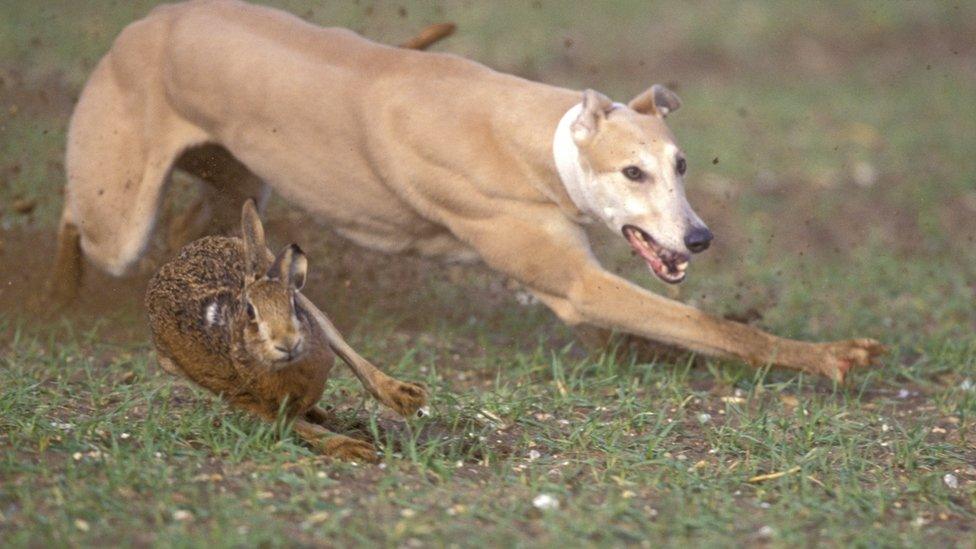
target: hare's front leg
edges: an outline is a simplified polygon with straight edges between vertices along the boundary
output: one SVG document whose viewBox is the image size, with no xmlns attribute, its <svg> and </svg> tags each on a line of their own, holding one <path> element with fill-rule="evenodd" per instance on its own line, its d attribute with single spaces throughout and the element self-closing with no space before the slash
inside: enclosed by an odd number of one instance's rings
<svg viewBox="0 0 976 549">
<path fill-rule="evenodd" d="M 372 396 L 404 417 L 409 417 L 415 414 L 427 403 L 428 395 L 427 389 L 421 384 L 400 381 L 390 377 L 357 353 L 344 339 L 326 315 L 306 297 L 298 292 L 297 297 L 302 308 L 310 314 L 322 332 L 331 348 L 350 368 L 363 385 Z"/>
<path fill-rule="evenodd" d="M 311 423 L 304 419 L 299 418 L 295 421 L 293 428 L 301 438 L 325 455 L 348 461 L 360 461 L 372 463 L 379 461 L 376 449 L 371 443 L 358 439 L 335 433 L 319 425 Z"/>
</svg>

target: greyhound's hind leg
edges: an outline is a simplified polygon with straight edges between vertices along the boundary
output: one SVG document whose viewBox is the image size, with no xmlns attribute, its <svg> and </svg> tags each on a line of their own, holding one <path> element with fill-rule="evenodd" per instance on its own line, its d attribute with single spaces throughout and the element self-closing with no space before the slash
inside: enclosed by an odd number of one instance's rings
<svg viewBox="0 0 976 549">
<path fill-rule="evenodd" d="M 51 286 L 58 294 L 70 297 L 77 287 L 80 259 L 75 254 L 79 248 L 85 257 L 102 270 L 116 276 L 126 274 L 143 254 L 155 222 L 159 203 L 174 160 L 182 151 L 207 137 L 202 131 L 165 108 L 165 103 L 143 89 L 124 87 L 114 73 L 111 59 L 108 55 L 99 64 L 86 85 L 72 116 L 67 139 L 65 204 L 62 219 L 58 257 Z M 150 102 L 158 108 L 145 108 Z"/>
<path fill-rule="evenodd" d="M 80 245 L 80 235 L 77 227 L 68 216 L 64 215 L 61 222 L 57 238 L 57 246 L 54 265 L 48 284 L 48 291 L 56 305 L 63 305 L 69 303 L 76 297 L 82 274 L 82 261 Z"/>
<path fill-rule="evenodd" d="M 168 230 L 168 246 L 171 251 L 175 251 L 187 243 L 205 234 L 227 234 L 238 228 L 241 208 L 246 199 L 254 199 L 260 212 L 264 207 L 270 194 L 269 186 L 239 161 L 224 147 L 212 143 L 196 147 L 184 153 L 176 163 L 176 167 L 203 181 L 202 193 L 187 210 L 173 218 Z"/>
</svg>

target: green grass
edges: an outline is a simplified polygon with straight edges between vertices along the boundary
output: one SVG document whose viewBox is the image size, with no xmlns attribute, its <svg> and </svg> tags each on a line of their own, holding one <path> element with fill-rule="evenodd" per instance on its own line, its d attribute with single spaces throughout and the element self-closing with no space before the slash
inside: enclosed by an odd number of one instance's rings
<svg viewBox="0 0 976 549">
<path fill-rule="evenodd" d="M 271 426 L 228 411 L 204 393 L 179 385 L 152 364 L 145 346 L 107 348 L 94 335 L 59 344 L 17 338 L 1 369 L 0 423 L 5 450 L 0 465 L 6 542 L 13 544 L 117 541 L 174 543 L 309 542 L 462 543 L 614 543 L 644 540 L 715 542 L 746 541 L 767 535 L 783 545 L 805 542 L 897 544 L 934 540 L 964 542 L 974 503 L 973 432 L 976 396 L 954 381 L 960 371 L 973 371 L 976 344 L 949 343 L 927 350 L 925 360 L 876 375 L 862 376 L 851 387 L 835 388 L 808 378 L 755 373 L 741 367 L 694 370 L 678 366 L 583 360 L 541 347 L 521 352 L 494 351 L 462 369 L 474 380 L 458 380 L 458 371 L 437 366 L 445 359 L 390 361 L 392 372 L 427 382 L 434 390 L 433 415 L 386 433 L 383 468 L 327 462 Z M 334 381 L 323 401 L 343 403 L 367 417 L 393 425 L 387 415 L 362 402 L 356 382 L 347 376 Z M 561 508 L 540 513 L 531 504 L 543 492 L 559 499 Z M 778 479 L 749 484 L 754 475 L 800 469 Z M 951 490 L 942 480 L 946 473 L 956 474 L 963 486 Z M 899 399 L 896 387 L 912 387 L 911 397 Z"/>
<path fill-rule="evenodd" d="M 541 305 L 520 306 L 500 278 L 479 268 L 442 269 L 431 263 L 355 251 L 307 222 L 297 209 L 276 200 L 270 210 L 269 238 L 298 240 L 313 259 L 308 293 L 330 313 L 360 352 L 399 377 L 424 381 L 433 389 L 432 416 L 403 423 L 365 398 L 357 381 L 345 372 L 331 380 L 323 401 L 374 424 L 383 452 L 382 466 L 335 463 L 315 454 L 282 426 L 263 424 L 160 371 L 141 325 L 138 280 L 120 283 L 113 311 L 91 304 L 68 314 L 31 316 L 8 293 L 27 294 L 42 262 L 16 257 L 28 241 L 47 251 L 62 198 L 64 134 L 70 107 L 91 68 L 123 25 L 145 13 L 152 2 L 0 2 L 0 274 L 0 357 L 0 545 L 436 545 L 738 545 L 973 546 L 976 539 L 976 201 L 974 36 L 976 13 L 970 4 L 905 2 L 749 3 L 719 1 L 687 6 L 630 2 L 569 8 L 557 3 L 404 3 L 406 16 L 394 4 L 312 3 L 298 0 L 276 3 L 314 22 L 349 26 L 379 40 L 396 42 L 429 21 L 457 20 L 460 32 L 440 47 L 509 71 L 558 85 L 599 88 L 622 101 L 656 81 L 674 82 L 686 105 L 668 120 L 689 156 L 691 202 L 719 236 L 714 248 L 696 260 L 682 288 L 661 288 L 616 238 L 594 229 L 593 241 L 605 265 L 646 286 L 719 314 L 757 309 L 764 329 L 805 340 L 874 336 L 892 348 L 882 367 L 855 372 L 844 386 L 788 372 L 710 361 L 702 365 L 633 362 L 625 356 L 587 357 Z M 532 500 L 543 493 L 558 499 L 559 509 L 539 510 Z M 31 214 L 19 213 L 12 204 L 22 199 L 37 201 Z M 863 164 L 875 175 L 857 183 Z"/>
</svg>

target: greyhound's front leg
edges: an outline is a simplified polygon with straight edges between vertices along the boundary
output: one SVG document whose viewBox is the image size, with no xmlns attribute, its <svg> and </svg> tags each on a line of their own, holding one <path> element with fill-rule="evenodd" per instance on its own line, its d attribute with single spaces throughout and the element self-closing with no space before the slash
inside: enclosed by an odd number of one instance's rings
<svg viewBox="0 0 976 549">
<path fill-rule="evenodd" d="M 809 343 L 777 337 L 747 325 L 714 317 L 692 307 L 656 295 L 593 265 L 580 268 L 578 281 L 565 296 L 538 295 L 557 312 L 570 313 L 568 320 L 614 329 L 710 356 L 739 359 L 756 366 L 772 364 L 823 375 L 840 382 L 852 367 L 870 365 L 884 350 L 883 346 L 871 339 L 858 339 L 827 343 Z"/>
<path fill-rule="evenodd" d="M 757 366 L 772 364 L 824 375 L 840 382 L 851 367 L 871 364 L 884 350 L 875 340 L 859 339 L 829 343 L 810 343 L 780 338 L 743 324 L 714 317 L 687 305 L 661 297 L 604 270 L 592 255 L 585 234 L 557 210 L 540 206 L 530 210 L 525 206 L 522 214 L 498 214 L 478 219 L 455 219 L 452 229 L 456 235 L 476 249 L 489 266 L 514 278 L 527 287 L 565 322 L 573 326 L 588 325 L 634 335 L 709 356 L 740 359 Z"/>
</svg>

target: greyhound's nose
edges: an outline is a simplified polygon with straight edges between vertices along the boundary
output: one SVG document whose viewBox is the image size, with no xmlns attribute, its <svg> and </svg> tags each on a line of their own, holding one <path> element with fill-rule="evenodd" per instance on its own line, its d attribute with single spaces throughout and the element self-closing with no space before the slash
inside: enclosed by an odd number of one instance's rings
<svg viewBox="0 0 976 549">
<path fill-rule="evenodd" d="M 707 227 L 694 227 L 684 236 L 684 242 L 688 249 L 693 253 L 698 253 L 706 250 L 709 246 L 713 238 L 713 235 Z"/>
</svg>

